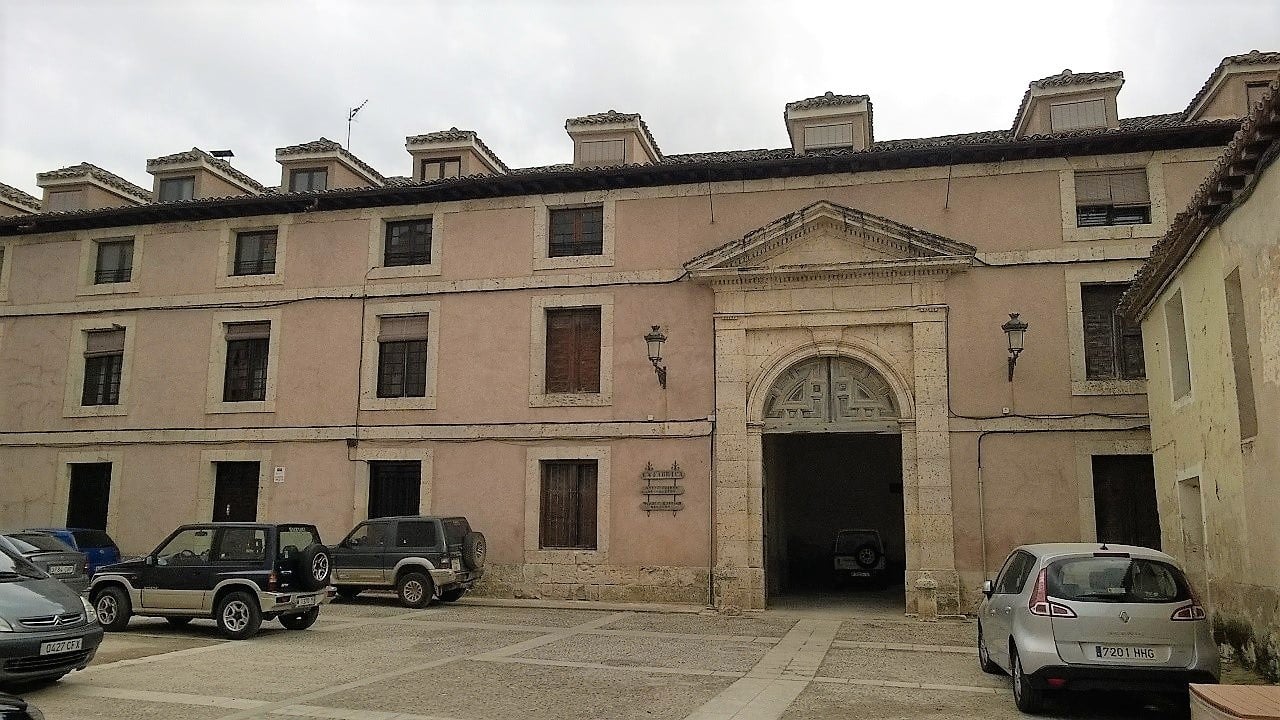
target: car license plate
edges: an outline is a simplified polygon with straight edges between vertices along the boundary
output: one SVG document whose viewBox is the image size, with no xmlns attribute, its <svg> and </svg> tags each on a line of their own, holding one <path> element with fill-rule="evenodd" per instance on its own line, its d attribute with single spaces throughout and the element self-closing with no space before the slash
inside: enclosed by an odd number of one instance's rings
<svg viewBox="0 0 1280 720">
<path fill-rule="evenodd" d="M 52 575 L 70 575 L 75 573 L 75 565 L 51 565 L 48 572 Z"/>
<path fill-rule="evenodd" d="M 316 605 L 318 601 L 318 596 L 298 596 L 296 604 L 299 607 L 304 607 Z"/>
<path fill-rule="evenodd" d="M 866 571 L 850 571 L 849 574 L 852 577 L 871 577 L 871 573 Z"/>
<path fill-rule="evenodd" d="M 75 639 L 45 642 L 40 645 L 40 655 L 47 655 L 77 651 L 83 649 L 83 638 L 77 638 Z"/>
<path fill-rule="evenodd" d="M 1092 656 L 1096 660 L 1119 662 L 1154 662 L 1158 661 L 1156 649 L 1148 646 L 1120 646 L 1099 644 L 1093 646 Z"/>
</svg>

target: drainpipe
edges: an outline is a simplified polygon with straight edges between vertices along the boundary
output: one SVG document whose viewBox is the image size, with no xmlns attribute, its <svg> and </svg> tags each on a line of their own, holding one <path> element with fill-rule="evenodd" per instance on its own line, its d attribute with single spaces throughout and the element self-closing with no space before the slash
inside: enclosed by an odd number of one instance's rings
<svg viewBox="0 0 1280 720">
<path fill-rule="evenodd" d="M 713 307 L 712 320 L 713 356 L 712 363 L 713 412 L 710 416 L 712 424 L 710 438 L 711 443 L 710 456 L 708 508 L 709 506 L 708 559 L 708 607 L 714 608 L 716 602 L 714 579 L 716 532 L 715 462 L 718 419 L 716 412 L 718 408 L 717 383 L 717 371 L 716 364 L 718 355 L 716 342 L 715 313 Z"/>
</svg>

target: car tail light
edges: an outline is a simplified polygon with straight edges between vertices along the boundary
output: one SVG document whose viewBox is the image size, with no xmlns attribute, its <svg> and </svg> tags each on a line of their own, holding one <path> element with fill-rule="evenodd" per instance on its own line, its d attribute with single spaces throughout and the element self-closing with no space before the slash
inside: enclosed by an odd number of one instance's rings
<svg viewBox="0 0 1280 720">
<path fill-rule="evenodd" d="M 1186 583 L 1190 597 L 1190 603 L 1176 609 L 1172 614 L 1170 619 L 1176 621 L 1196 621 L 1205 619 L 1207 615 L 1203 607 L 1199 601 L 1198 596 L 1188 580 Z"/>
<path fill-rule="evenodd" d="M 1067 682 L 1066 678 L 1054 677 L 1050 677 L 1046 679 L 1047 684 L 1050 688 L 1059 689 L 1065 687 Z"/>
<path fill-rule="evenodd" d="M 1047 569 L 1042 569 L 1037 577 L 1033 591 L 1028 603 L 1028 608 L 1031 614 L 1039 616 L 1059 618 L 1077 618 L 1076 614 L 1070 607 L 1047 598 Z"/>
</svg>

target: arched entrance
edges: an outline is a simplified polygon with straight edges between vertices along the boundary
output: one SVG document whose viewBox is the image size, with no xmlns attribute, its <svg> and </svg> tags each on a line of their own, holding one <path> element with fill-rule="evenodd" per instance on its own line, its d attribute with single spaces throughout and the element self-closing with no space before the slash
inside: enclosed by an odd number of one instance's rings
<svg viewBox="0 0 1280 720">
<path fill-rule="evenodd" d="M 764 397 L 762 438 L 765 577 L 767 597 L 772 605 L 807 600 L 868 602 L 901 612 L 906 555 L 900 411 L 893 387 L 878 371 L 860 360 L 842 356 L 820 356 L 798 362 L 778 375 Z"/>
</svg>

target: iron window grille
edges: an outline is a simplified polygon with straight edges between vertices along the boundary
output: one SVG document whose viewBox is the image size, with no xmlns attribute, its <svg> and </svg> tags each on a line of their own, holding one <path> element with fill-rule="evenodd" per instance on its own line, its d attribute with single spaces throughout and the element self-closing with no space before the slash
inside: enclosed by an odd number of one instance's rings
<svg viewBox="0 0 1280 720">
<path fill-rule="evenodd" d="M 546 549 L 572 549 L 597 550 L 597 461 L 570 461 L 541 461 L 541 478 L 539 547 Z"/>
<path fill-rule="evenodd" d="M 432 219 L 425 219 L 391 222 L 387 222 L 384 243 L 384 266 L 403 266 L 426 265 L 431 263 Z"/>
<path fill-rule="evenodd" d="M 226 326 L 227 348 L 223 402 L 261 401 L 266 399 L 268 364 L 270 341 L 270 322 L 254 322 L 230 324 Z"/>
<path fill-rule="evenodd" d="M 555 209 L 549 211 L 549 226 L 548 257 L 564 257 L 603 254 L 603 206 Z"/>
<path fill-rule="evenodd" d="M 234 264 L 232 274 L 237 276 L 246 275 L 271 274 L 275 272 L 276 264 L 277 230 L 237 233 Z"/>
<path fill-rule="evenodd" d="M 132 239 L 97 242 L 94 284 L 122 283 L 131 281 L 134 243 Z"/>
<path fill-rule="evenodd" d="M 86 336 L 85 369 L 81 402 L 82 406 L 119 405 L 123 360 L 125 331 L 121 330 L 90 331 Z"/>
<path fill-rule="evenodd" d="M 429 315 L 411 315 L 407 316 L 390 316 L 380 318 L 378 382 L 377 393 L 378 398 L 425 397 L 427 376 L 427 336 Z"/>
</svg>

